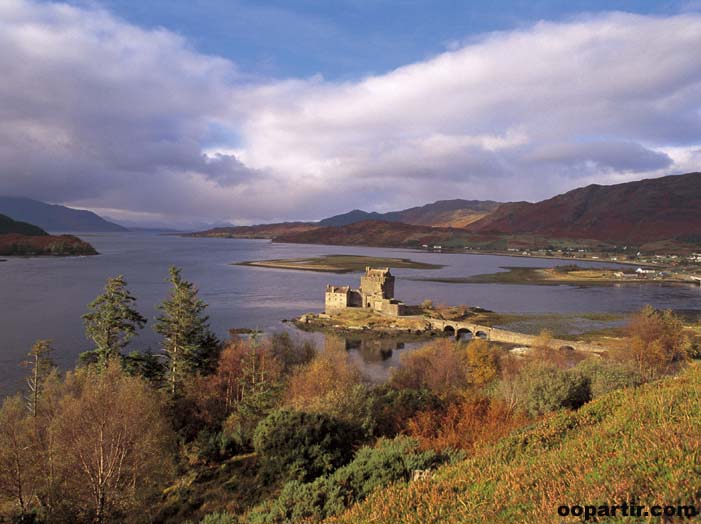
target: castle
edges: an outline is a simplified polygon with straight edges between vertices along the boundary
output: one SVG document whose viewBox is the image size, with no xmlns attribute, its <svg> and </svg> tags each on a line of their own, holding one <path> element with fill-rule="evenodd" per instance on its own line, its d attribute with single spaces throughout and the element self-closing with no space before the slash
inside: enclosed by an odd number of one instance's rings
<svg viewBox="0 0 701 524">
<path fill-rule="evenodd" d="M 328 315 L 349 308 L 367 308 L 376 312 L 392 316 L 400 316 L 406 314 L 407 308 L 401 301 L 394 299 L 394 286 L 395 278 L 390 272 L 390 268 L 374 268 L 366 267 L 365 273 L 361 278 L 359 289 L 352 289 L 348 286 L 339 286 L 327 285 L 325 295 L 325 310 Z"/>
</svg>

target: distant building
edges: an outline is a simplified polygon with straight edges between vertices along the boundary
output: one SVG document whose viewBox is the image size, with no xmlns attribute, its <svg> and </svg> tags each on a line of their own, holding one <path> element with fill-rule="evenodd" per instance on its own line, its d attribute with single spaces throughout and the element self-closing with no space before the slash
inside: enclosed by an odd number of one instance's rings
<svg viewBox="0 0 701 524">
<path fill-rule="evenodd" d="M 339 286 L 327 285 L 325 295 L 325 312 L 329 314 L 348 308 L 365 308 L 391 316 L 400 316 L 406 314 L 406 305 L 394 298 L 394 285 L 395 279 L 388 268 L 374 268 L 366 267 L 365 273 L 361 278 L 359 289 L 353 289 L 348 286 Z"/>
</svg>

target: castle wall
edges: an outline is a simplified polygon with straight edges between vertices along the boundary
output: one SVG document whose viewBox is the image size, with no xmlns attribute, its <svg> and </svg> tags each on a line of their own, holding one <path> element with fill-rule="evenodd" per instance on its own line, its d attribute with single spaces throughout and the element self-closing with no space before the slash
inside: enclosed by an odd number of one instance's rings
<svg viewBox="0 0 701 524">
<path fill-rule="evenodd" d="M 337 311 L 348 307 L 348 292 L 341 292 L 327 291 L 325 294 L 325 309 L 326 313 Z"/>
</svg>

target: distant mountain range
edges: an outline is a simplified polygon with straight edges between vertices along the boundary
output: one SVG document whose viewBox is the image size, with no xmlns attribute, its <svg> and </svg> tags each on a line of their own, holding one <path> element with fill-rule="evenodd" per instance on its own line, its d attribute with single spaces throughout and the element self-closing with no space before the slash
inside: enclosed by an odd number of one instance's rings
<svg viewBox="0 0 701 524">
<path fill-rule="evenodd" d="M 377 220 L 417 225 L 423 225 L 439 227 L 455 227 L 462 228 L 484 217 L 495 210 L 501 204 L 493 201 L 486 201 L 456 199 L 452 200 L 443 200 L 422 206 L 393 212 L 382 213 L 361 211 L 357 209 L 344 214 L 338 215 L 318 221 L 320 226 L 342 226 L 369 220 Z"/>
<path fill-rule="evenodd" d="M 477 245 L 493 248 L 516 247 L 557 239 L 640 246 L 701 246 L 701 173 L 697 172 L 613 185 L 592 185 L 574 190 L 537 203 L 520 202 L 498 203 L 493 201 L 447 200 L 395 212 L 381 213 L 356 210 L 315 222 L 295 222 L 215 229 L 192 234 L 198 236 L 253 238 L 271 238 L 279 242 L 412 247 L 423 244 L 453 246 Z"/>
<path fill-rule="evenodd" d="M 377 221 L 397 223 L 404 225 L 455 228 L 461 228 L 486 216 L 500 205 L 498 202 L 454 199 L 438 201 L 427 205 L 387 213 L 369 212 L 357 209 L 346 213 L 337 215 L 315 222 L 288 222 L 247 226 L 221 227 L 209 229 L 201 232 L 191 233 L 187 236 L 243 238 L 280 238 L 326 228 L 338 228 L 364 222 Z M 402 227 L 394 227 L 398 230 L 407 231 Z M 304 238 L 313 238 L 313 234 Z"/>
<path fill-rule="evenodd" d="M 62 205 L 49 204 L 28 198 L 0 196 L 0 213 L 8 216 L 13 219 L 34 224 L 48 231 L 57 232 L 116 232 L 127 231 L 127 229 L 115 223 L 106 220 L 91 211 L 73 209 Z"/>
</svg>

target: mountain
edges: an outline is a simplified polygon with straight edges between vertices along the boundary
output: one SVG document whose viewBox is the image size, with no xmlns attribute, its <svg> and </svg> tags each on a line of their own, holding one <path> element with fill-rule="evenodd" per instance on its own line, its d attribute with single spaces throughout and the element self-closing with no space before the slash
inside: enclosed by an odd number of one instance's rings
<svg viewBox="0 0 701 524">
<path fill-rule="evenodd" d="M 525 234 L 554 238 L 593 239 L 600 241 L 639 244 L 667 240 L 701 242 L 701 173 L 682 174 L 613 185 L 591 185 L 571 191 L 537 203 L 518 202 L 503 204 L 491 213 L 466 227 L 470 232 L 508 235 Z"/>
<path fill-rule="evenodd" d="M 28 198 L 0 196 L 0 213 L 7 215 L 16 220 L 29 222 L 49 231 L 94 232 L 117 232 L 128 230 L 117 224 L 105 220 L 96 214 L 90 211 L 74 209 L 60 205 L 49 204 Z"/>
<path fill-rule="evenodd" d="M 91 245 L 72 235 L 62 235 L 58 236 L 50 235 L 42 229 L 32 224 L 14 220 L 6 215 L 0 214 L 0 255 L 7 256 L 17 255 L 22 256 L 49 255 L 93 255 L 97 253 Z"/>
<path fill-rule="evenodd" d="M 0 214 L 0 235 L 13 234 L 32 236 L 45 236 L 49 234 L 42 229 L 30 223 L 17 221 L 5 215 Z"/>
<path fill-rule="evenodd" d="M 319 225 L 324 226 L 343 226 L 367 220 L 377 220 L 393 222 L 400 222 L 408 224 L 443 227 L 454 227 L 459 228 L 464 227 L 484 217 L 499 206 L 499 202 L 472 200 L 455 199 L 437 201 L 433 203 L 397 211 L 384 213 L 368 212 L 356 209 L 347 213 L 320 220 Z"/>
</svg>

